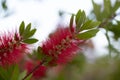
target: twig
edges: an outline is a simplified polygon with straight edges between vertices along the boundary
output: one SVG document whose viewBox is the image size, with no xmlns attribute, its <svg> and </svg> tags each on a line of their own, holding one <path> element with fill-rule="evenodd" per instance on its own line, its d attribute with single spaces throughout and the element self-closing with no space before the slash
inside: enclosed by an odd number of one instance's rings
<svg viewBox="0 0 120 80">
<path fill-rule="evenodd" d="M 109 54 L 110 58 L 111 56 L 111 51 L 112 53 L 111 48 L 111 44 L 110 39 L 108 34 L 108 30 L 106 30 L 106 34 L 105 34 L 108 42 Z"/>
<path fill-rule="evenodd" d="M 118 15 L 120 15 L 120 13 L 116 14 L 114 14 L 109 17 L 99 25 L 99 28 L 104 27 L 106 25 L 108 24 L 106 23 L 110 22 L 108 21 L 113 19 Z M 106 34 L 105 34 L 108 42 L 109 54 L 110 58 L 111 56 L 111 51 L 112 53 L 111 49 L 111 45 L 112 47 L 108 33 L 108 30 L 106 28 Z"/>
<path fill-rule="evenodd" d="M 39 64 L 29 73 L 21 80 L 24 80 L 28 77 L 35 71 L 42 65 L 44 64 L 44 61 L 41 61 L 43 62 L 39 62 L 41 63 Z"/>
<path fill-rule="evenodd" d="M 104 27 L 108 22 L 108 21 L 113 19 L 118 15 L 120 15 L 120 13 L 116 13 L 118 14 L 114 14 L 109 17 L 99 25 L 99 28 Z"/>
<path fill-rule="evenodd" d="M 104 27 L 108 22 L 110 20 L 117 16 L 118 15 L 114 14 L 113 15 L 109 17 L 99 25 L 99 28 Z"/>
</svg>

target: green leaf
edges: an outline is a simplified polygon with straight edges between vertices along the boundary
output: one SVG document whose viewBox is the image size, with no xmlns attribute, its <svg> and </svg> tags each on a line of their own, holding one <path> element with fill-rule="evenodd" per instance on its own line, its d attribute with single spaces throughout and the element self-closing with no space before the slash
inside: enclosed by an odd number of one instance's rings
<svg viewBox="0 0 120 80">
<path fill-rule="evenodd" d="M 45 57 L 47 57 L 43 52 L 41 47 L 39 46 L 37 49 L 37 53 L 35 54 L 39 60 L 42 60 L 46 58 L 46 62 L 47 60 L 47 58 Z"/>
<path fill-rule="evenodd" d="M 18 80 L 21 80 L 26 76 L 27 72 L 26 70 L 22 72 L 19 76 Z"/>
<path fill-rule="evenodd" d="M 33 29 L 27 33 L 26 34 L 24 39 L 30 38 L 31 37 L 35 34 L 36 30 L 37 29 Z"/>
<path fill-rule="evenodd" d="M 91 29 L 93 30 L 89 30 L 87 31 L 76 35 L 77 38 L 81 39 L 86 40 L 90 38 L 94 37 L 99 30 L 97 29 Z"/>
<path fill-rule="evenodd" d="M 11 73 L 12 73 L 14 69 L 14 65 L 10 65 L 12 66 L 9 66 L 5 68 L 0 66 L 0 75 L 3 79 L 4 80 L 10 80 L 10 79 L 12 75 Z"/>
<path fill-rule="evenodd" d="M 108 29 L 110 31 L 114 34 L 113 37 L 115 40 L 119 40 L 120 36 L 120 21 L 116 21 L 118 22 L 115 24 L 110 23 L 106 26 L 109 26 Z"/>
<path fill-rule="evenodd" d="M 108 17 L 111 13 L 112 6 L 111 5 L 111 0 L 104 0 L 104 9 L 106 15 L 107 13 Z"/>
<path fill-rule="evenodd" d="M 30 31 L 31 27 L 31 23 L 29 23 L 26 28 L 25 30 L 26 32 Z"/>
<path fill-rule="evenodd" d="M 75 18 L 76 24 L 77 24 L 79 20 L 79 18 L 82 12 L 80 11 L 82 10 L 79 10 L 76 15 L 76 20 Z"/>
<path fill-rule="evenodd" d="M 81 11 L 79 10 L 76 16 L 76 30 L 79 31 L 81 26 L 85 21 L 86 20 L 86 16 L 84 11 Z"/>
<path fill-rule="evenodd" d="M 101 13 L 101 6 L 97 4 L 92 0 L 92 2 L 94 10 L 93 11 L 98 21 L 101 21 L 102 19 L 103 14 L 102 16 Z"/>
<path fill-rule="evenodd" d="M 70 28 L 72 32 L 73 23 L 74 19 L 74 16 L 73 13 L 70 19 Z"/>
<path fill-rule="evenodd" d="M 38 40 L 34 38 L 29 38 L 31 39 L 27 39 L 23 40 L 24 43 L 31 44 L 36 43 Z"/>
<path fill-rule="evenodd" d="M 18 80 L 19 73 L 19 69 L 17 65 L 10 65 L 12 66 L 8 66 L 4 68 L 2 67 L 0 67 L 0 77 L 4 79 L 1 80 Z"/>
<path fill-rule="evenodd" d="M 23 38 L 24 39 L 28 39 L 25 37 L 29 34 L 31 27 L 31 23 L 29 23 L 25 29 L 23 35 L 22 34 Z"/>
<path fill-rule="evenodd" d="M 22 35 L 25 29 L 25 24 L 23 20 L 21 24 L 20 23 L 19 31 L 20 35 Z"/>
<path fill-rule="evenodd" d="M 5 69 L 0 66 L 0 76 L 5 80 L 8 78 L 7 75 L 6 71 L 5 70 Z"/>
<path fill-rule="evenodd" d="M 15 65 L 10 65 L 12 66 L 7 67 L 7 69 L 5 69 L 5 70 L 7 74 L 7 75 L 6 79 L 10 79 L 12 75 L 12 73 L 14 69 Z"/>
<path fill-rule="evenodd" d="M 15 66 L 11 74 L 12 74 L 11 79 L 9 80 L 18 80 L 19 74 L 19 68 L 16 64 Z"/>
<path fill-rule="evenodd" d="M 111 8 L 112 12 L 113 13 L 117 12 L 116 11 L 120 6 L 120 1 L 116 0 L 116 1 L 112 9 Z"/>
<path fill-rule="evenodd" d="M 91 21 L 93 20 L 89 20 L 85 23 L 84 23 L 80 29 L 80 31 L 81 31 L 94 28 L 100 24 L 101 23 L 96 21 L 96 22 Z"/>
</svg>

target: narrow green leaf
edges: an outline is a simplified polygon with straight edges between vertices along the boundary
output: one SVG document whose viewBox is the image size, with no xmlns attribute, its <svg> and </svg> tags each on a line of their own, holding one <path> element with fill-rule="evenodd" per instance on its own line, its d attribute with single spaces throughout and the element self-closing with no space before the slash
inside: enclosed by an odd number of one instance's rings
<svg viewBox="0 0 120 80">
<path fill-rule="evenodd" d="M 28 39 L 25 37 L 29 34 L 31 27 L 31 23 L 29 23 L 25 29 L 23 35 L 22 34 L 23 38 L 24 39 Z"/>
<path fill-rule="evenodd" d="M 111 8 L 113 14 L 114 13 L 115 13 L 118 8 L 119 10 L 120 5 L 120 1 L 116 0 L 116 1 L 112 9 Z"/>
<path fill-rule="evenodd" d="M 38 53 L 36 55 L 40 60 L 44 58 L 45 55 L 44 55 L 41 47 L 39 46 L 37 50 Z"/>
<path fill-rule="evenodd" d="M 5 70 L 5 69 L 0 66 L 0 76 L 5 80 L 8 78 L 7 75 L 6 71 Z"/>
<path fill-rule="evenodd" d="M 27 31 L 25 32 L 30 31 L 31 27 L 31 23 L 29 23 L 26 28 L 25 31 Z"/>
<path fill-rule="evenodd" d="M 86 20 L 86 16 L 84 11 L 83 11 L 80 13 L 79 11 L 76 17 L 76 30 L 79 31 L 81 26 L 85 21 Z"/>
<path fill-rule="evenodd" d="M 25 29 L 25 24 L 23 20 L 21 24 L 20 23 L 19 31 L 20 35 L 22 35 Z"/>
<path fill-rule="evenodd" d="M 37 55 L 40 60 L 45 59 L 43 58 L 47 57 L 43 52 L 41 47 L 39 46 L 37 50 L 38 54 Z"/>
<path fill-rule="evenodd" d="M 15 65 L 12 65 L 10 66 L 5 70 L 7 74 L 7 77 L 9 77 L 5 79 L 10 79 L 12 75 L 12 73 L 14 70 Z"/>
<path fill-rule="evenodd" d="M 73 13 L 70 19 L 70 27 L 71 31 L 72 31 L 74 18 L 74 17 Z"/>
<path fill-rule="evenodd" d="M 85 23 L 84 23 L 80 29 L 80 31 L 86 30 L 89 29 L 90 23 L 91 25 L 92 20 L 89 20 Z"/>
<path fill-rule="evenodd" d="M 77 25 L 80 15 L 81 15 L 81 10 L 79 10 L 76 15 L 75 21 Z"/>
<path fill-rule="evenodd" d="M 19 74 L 19 68 L 16 64 L 13 71 L 12 70 L 12 75 L 10 80 L 18 80 Z"/>
<path fill-rule="evenodd" d="M 88 20 L 87 22 L 83 24 L 84 25 L 80 28 L 80 32 L 81 31 L 94 28 L 100 24 L 101 23 L 96 21 L 96 22 L 91 21 L 93 20 Z"/>
<path fill-rule="evenodd" d="M 94 29 L 87 31 L 76 35 L 77 38 L 81 39 L 86 40 L 90 38 L 94 37 L 99 30 L 97 29 Z"/>
<path fill-rule="evenodd" d="M 104 7 L 105 15 L 106 13 L 108 17 L 111 13 L 112 6 L 111 5 L 111 0 L 104 0 Z"/>
<path fill-rule="evenodd" d="M 24 43 L 31 44 L 36 43 L 38 40 L 34 38 L 29 38 L 31 39 L 27 39 L 23 40 Z"/>
<path fill-rule="evenodd" d="M 101 21 L 102 19 L 103 14 L 102 16 L 101 13 L 101 6 L 97 4 L 92 0 L 92 2 L 94 10 L 93 11 L 98 21 Z"/>
<path fill-rule="evenodd" d="M 27 33 L 26 34 L 24 39 L 27 39 L 31 37 L 35 34 L 36 30 L 37 29 L 33 29 Z"/>
<path fill-rule="evenodd" d="M 77 23 L 79 26 L 83 23 L 85 22 L 86 16 L 84 11 L 82 11 L 79 15 L 79 17 L 77 17 L 78 19 Z"/>
<path fill-rule="evenodd" d="M 0 67 L 0 72 L 1 78 L 2 76 L 5 80 L 9 80 L 10 79 L 12 74 L 11 73 L 13 72 L 14 66 L 13 64 L 12 66 L 10 66 L 6 68 Z"/>
<path fill-rule="evenodd" d="M 19 76 L 18 80 L 21 80 L 26 76 L 27 72 L 26 70 L 22 72 Z"/>
</svg>

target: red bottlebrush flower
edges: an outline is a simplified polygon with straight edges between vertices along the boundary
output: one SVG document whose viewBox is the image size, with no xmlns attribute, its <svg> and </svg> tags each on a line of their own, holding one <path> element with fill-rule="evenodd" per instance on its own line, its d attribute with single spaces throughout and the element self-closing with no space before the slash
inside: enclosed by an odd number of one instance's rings
<svg viewBox="0 0 120 80">
<path fill-rule="evenodd" d="M 43 53 L 51 57 L 52 57 L 52 59 L 50 63 L 51 64 L 62 64 L 66 63 L 72 59 L 74 55 L 80 48 L 78 47 L 78 43 L 83 40 L 81 40 L 77 41 L 79 40 L 74 39 L 74 33 L 69 30 L 71 29 L 63 27 L 59 27 L 55 32 L 50 35 L 49 40 L 48 38 L 45 42 L 44 41 L 42 46 L 43 52 Z"/>
<path fill-rule="evenodd" d="M 32 77 L 34 79 L 39 79 L 45 76 L 45 75 L 47 68 L 46 67 L 41 65 L 38 69 L 37 67 L 37 70 L 34 71 Z M 27 73 L 31 72 L 36 66 L 37 65 L 41 64 L 40 63 L 40 62 L 35 63 L 34 61 L 34 63 L 31 61 L 27 61 L 25 65 L 25 69 L 27 70 Z"/>
<path fill-rule="evenodd" d="M 26 51 L 27 47 L 27 45 L 20 42 L 20 37 L 18 33 L 13 34 L 9 33 L 10 34 L 6 34 L 0 37 L 0 66 L 10 65 L 15 63 L 19 62 L 22 57 L 24 52 Z"/>
</svg>

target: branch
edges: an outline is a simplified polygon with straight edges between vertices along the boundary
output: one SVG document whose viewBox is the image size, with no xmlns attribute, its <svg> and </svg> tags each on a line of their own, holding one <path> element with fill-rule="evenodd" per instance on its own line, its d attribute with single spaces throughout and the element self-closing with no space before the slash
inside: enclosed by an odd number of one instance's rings
<svg viewBox="0 0 120 80">
<path fill-rule="evenodd" d="M 39 64 L 29 73 L 21 80 L 24 80 L 28 77 L 35 71 L 42 65 L 43 65 L 45 61 L 41 61 L 43 62 L 39 62 L 41 63 Z"/>
<path fill-rule="evenodd" d="M 99 25 L 99 28 L 103 27 L 107 24 L 109 20 L 111 20 L 118 15 L 114 14 L 109 17 Z"/>
<path fill-rule="evenodd" d="M 104 27 L 108 22 L 108 21 L 113 19 L 118 15 L 120 15 L 120 13 L 115 14 L 115 13 L 109 17 L 99 25 L 99 28 Z"/>
<path fill-rule="evenodd" d="M 110 39 L 108 34 L 108 30 L 106 30 L 106 35 L 105 33 L 108 43 L 109 53 L 110 59 L 112 55 L 111 54 L 112 50 L 111 49 L 111 44 Z"/>
<path fill-rule="evenodd" d="M 116 14 L 114 14 L 109 17 L 99 25 L 99 28 L 104 27 L 109 21 L 110 20 L 114 19 L 117 15 L 120 15 L 120 13 Z M 108 42 L 109 54 L 110 58 L 112 56 L 111 53 L 112 52 L 111 47 L 112 47 L 108 33 L 108 30 L 106 28 L 106 34 L 105 34 Z"/>
</svg>

